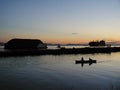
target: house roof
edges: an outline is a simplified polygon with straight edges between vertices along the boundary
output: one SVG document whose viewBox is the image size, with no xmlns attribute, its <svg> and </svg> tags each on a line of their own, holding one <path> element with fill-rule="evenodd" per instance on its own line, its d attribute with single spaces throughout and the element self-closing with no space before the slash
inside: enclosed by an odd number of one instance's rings
<svg viewBox="0 0 120 90">
<path fill-rule="evenodd" d="M 38 48 L 36 47 L 40 44 L 44 44 L 43 43 L 41 40 L 35 39 L 12 39 L 5 44 L 5 48 L 14 49 L 19 48 L 17 49 L 25 48 L 23 49 L 34 48 Z"/>
</svg>

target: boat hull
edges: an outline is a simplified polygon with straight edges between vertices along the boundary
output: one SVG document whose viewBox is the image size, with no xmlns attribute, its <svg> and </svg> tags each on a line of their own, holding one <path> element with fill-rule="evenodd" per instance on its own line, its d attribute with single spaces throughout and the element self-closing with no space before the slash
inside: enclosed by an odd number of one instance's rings
<svg viewBox="0 0 120 90">
<path fill-rule="evenodd" d="M 82 60 L 84 61 L 81 60 L 77 60 L 75 61 L 76 65 L 78 63 L 96 63 L 96 60 Z"/>
</svg>

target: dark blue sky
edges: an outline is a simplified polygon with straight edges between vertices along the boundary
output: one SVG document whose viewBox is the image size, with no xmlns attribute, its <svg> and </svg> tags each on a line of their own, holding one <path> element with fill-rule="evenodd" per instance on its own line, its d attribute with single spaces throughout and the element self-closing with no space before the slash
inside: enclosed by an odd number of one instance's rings
<svg viewBox="0 0 120 90">
<path fill-rule="evenodd" d="M 50 43 L 59 43 L 57 42 L 64 43 L 82 43 L 87 42 L 91 40 L 95 40 L 104 39 L 110 41 L 119 41 L 120 35 L 119 37 L 120 29 L 120 1 L 118 0 L 0 0 L 0 13 L 1 11 L 0 20 L 0 41 L 7 41 L 12 38 L 37 38 Z"/>
</svg>

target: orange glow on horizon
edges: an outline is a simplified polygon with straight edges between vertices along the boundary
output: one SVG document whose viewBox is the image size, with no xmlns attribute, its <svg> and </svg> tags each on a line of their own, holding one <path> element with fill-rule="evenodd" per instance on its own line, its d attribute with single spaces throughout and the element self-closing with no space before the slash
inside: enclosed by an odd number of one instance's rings
<svg viewBox="0 0 120 90">
<path fill-rule="evenodd" d="M 101 40 L 105 40 L 107 42 L 112 42 L 118 44 L 120 44 L 119 38 L 118 40 L 117 38 L 119 37 L 109 38 L 101 38 L 103 39 L 99 38 L 94 38 L 96 39 L 90 38 L 85 38 L 75 37 L 71 37 L 65 36 L 67 37 L 63 36 L 63 37 L 58 36 L 60 37 L 55 36 L 51 36 L 47 37 L 43 36 L 45 37 L 40 36 L 42 37 L 37 36 L 33 37 L 35 36 L 31 36 L 23 37 L 25 36 L 21 37 L 14 37 L 17 38 L 21 38 L 25 39 L 23 38 L 28 39 L 38 39 L 44 42 L 44 43 L 59 44 L 87 44 L 91 41 Z M 12 37 L 10 38 L 11 37 L 8 37 L 4 38 L 0 38 L 0 42 L 4 42 L 5 43 L 11 39 L 12 39 Z"/>
<path fill-rule="evenodd" d="M 80 39 L 76 40 L 72 39 L 74 40 L 68 39 L 48 39 L 50 40 L 47 39 L 45 40 L 41 40 L 46 43 L 57 44 L 89 44 L 87 43 L 91 40 L 82 40 Z"/>
</svg>

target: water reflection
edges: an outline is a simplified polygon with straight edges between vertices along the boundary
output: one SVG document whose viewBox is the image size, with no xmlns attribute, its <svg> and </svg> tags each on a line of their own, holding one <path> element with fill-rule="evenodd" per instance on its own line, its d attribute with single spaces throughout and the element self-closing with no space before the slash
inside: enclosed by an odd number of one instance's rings
<svg viewBox="0 0 120 90">
<path fill-rule="evenodd" d="M 50 55 L 36 56 L 18 57 L 4 58 L 0 58 L 0 82 L 1 86 L 0 89 L 3 90 L 111 90 L 110 87 L 111 82 L 113 86 L 120 86 L 120 62 L 119 57 L 120 59 L 120 53 L 113 53 L 111 54 L 90 54 L 62 55 Z M 76 59 L 80 60 L 80 57 L 88 58 L 90 57 L 93 59 L 97 59 L 97 64 L 85 63 L 83 63 L 84 68 L 81 67 L 81 65 L 76 65 L 75 62 Z M 84 65 L 87 64 L 89 65 Z"/>
<path fill-rule="evenodd" d="M 83 68 L 84 64 L 89 64 L 90 67 L 92 64 L 96 64 L 98 62 L 94 62 L 84 63 L 85 62 L 81 63 L 76 63 L 75 61 L 75 64 L 81 64 L 81 68 L 82 66 Z"/>
</svg>

